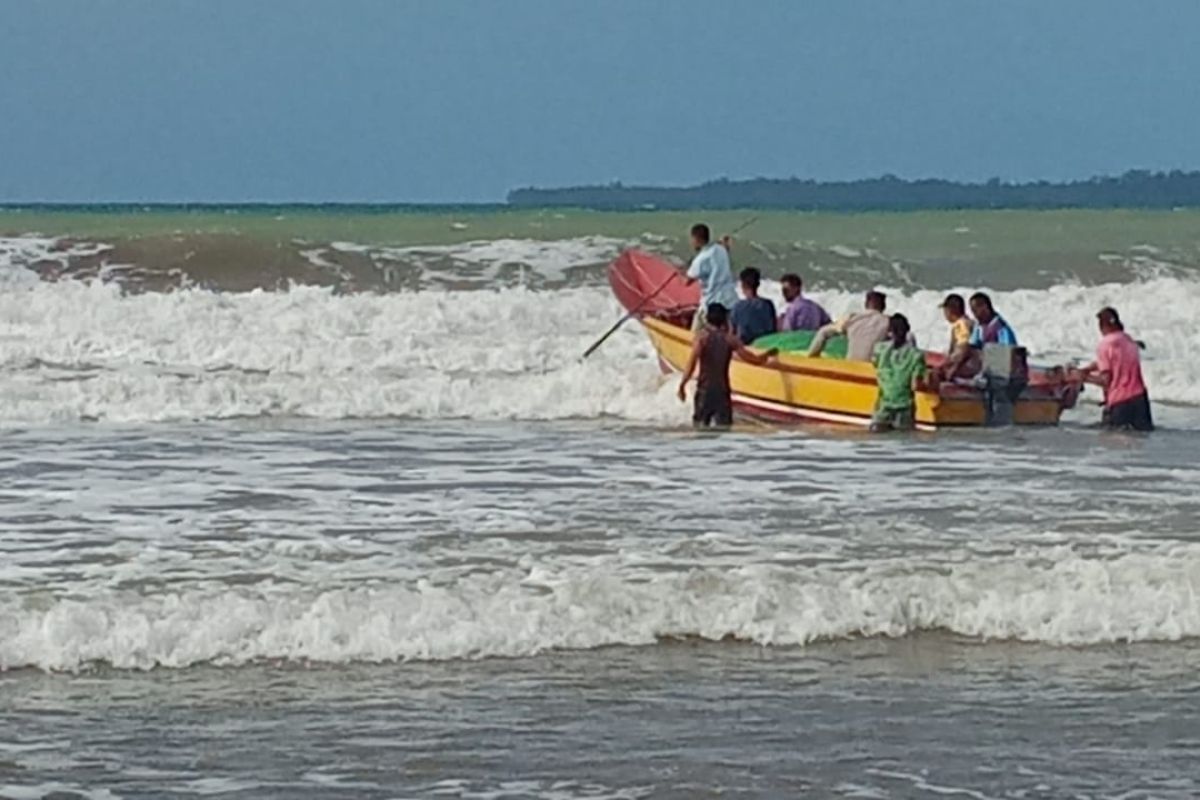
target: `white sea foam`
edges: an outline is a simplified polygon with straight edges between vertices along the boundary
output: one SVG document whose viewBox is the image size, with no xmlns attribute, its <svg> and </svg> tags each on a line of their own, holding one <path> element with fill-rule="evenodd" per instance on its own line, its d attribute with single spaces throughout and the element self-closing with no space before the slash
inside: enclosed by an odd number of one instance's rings
<svg viewBox="0 0 1200 800">
<path fill-rule="evenodd" d="M 539 419 L 615 417 L 659 423 L 680 422 L 683 412 L 661 379 L 653 351 L 636 324 L 628 324 L 585 363 L 579 359 L 585 349 L 621 312 L 606 287 L 536 291 L 517 289 L 448 292 L 437 290 L 340 296 L 324 289 L 302 288 L 280 293 L 219 294 L 198 290 L 127 295 L 111 285 L 38 282 L 7 287 L 0 302 L 0 425 L 84 419 L 126 422 L 291 414 L 322 418 L 404 416 L 422 418 Z M 996 303 L 1040 362 L 1090 357 L 1096 343 L 1095 311 L 1106 304 L 1118 305 L 1132 335 L 1146 342 L 1145 367 L 1155 399 L 1200 405 L 1200 370 L 1191 354 L 1200 341 L 1200 319 L 1191 311 L 1200 301 L 1200 283 L 1163 278 L 1132 285 L 1073 286 L 995 293 Z M 892 293 L 890 307 L 908 314 L 923 345 L 940 348 L 947 334 L 937 306 L 943 292 Z M 815 296 L 835 315 L 861 306 L 858 294 L 815 291 Z"/>
<path fill-rule="evenodd" d="M 459 798 L 463 800 L 504 800 L 515 797 L 535 797 L 544 800 L 641 800 L 654 794 L 653 789 L 649 787 L 615 788 L 590 781 L 566 780 L 538 780 L 534 779 L 479 782 L 462 779 L 445 779 L 432 784 L 430 791 L 431 795 Z"/>
<path fill-rule="evenodd" d="M 37 784 L 26 785 L 14 784 L 0 784 L 0 798 L 7 800 L 38 800 L 67 797 L 74 798 L 84 798 L 88 800 L 118 800 L 119 796 L 107 789 L 91 789 L 81 785 L 58 782 L 48 782 Z"/>
<path fill-rule="evenodd" d="M 285 293 L 214 294 L 200 291 L 124 296 L 114 287 L 66 283 L 41 285 L 0 296 L 0 421 L 14 423 L 87 418 L 121 421 L 215 418 L 268 414 L 290 414 L 329 418 L 394 416 L 544 419 L 613 415 L 638 419 L 666 419 L 675 406 L 661 388 L 653 356 L 634 325 L 612 338 L 599 356 L 581 364 L 581 352 L 615 317 L 613 301 L 599 288 L 538 293 L 522 290 L 405 293 L 338 297 L 325 290 L 298 289 Z"/>
<path fill-rule="evenodd" d="M 448 245 L 423 245 L 396 247 L 362 245 L 349 242 L 335 242 L 330 246 L 337 251 L 363 253 L 386 261 L 420 265 L 425 269 L 425 281 L 436 283 L 440 280 L 451 280 L 456 283 L 474 282 L 489 284 L 495 281 L 503 267 L 514 267 L 547 280 L 562 280 L 566 272 L 575 268 L 605 264 L 631 243 L 605 236 L 587 236 L 572 239 L 554 240 L 511 239 L 480 240 Z M 447 265 L 453 268 L 451 273 L 444 272 Z"/>
<path fill-rule="evenodd" d="M 111 245 L 88 242 L 75 242 L 36 235 L 26 235 L 13 237 L 0 237 L 0 289 L 8 289 L 17 285 L 28 286 L 39 282 L 39 276 L 31 267 L 40 263 L 57 266 L 51 272 L 64 269 L 71 258 L 99 255 L 111 250 Z"/>
<path fill-rule="evenodd" d="M 1065 548 L 1038 548 L 1009 557 L 934 564 L 908 558 L 833 567 L 790 568 L 758 566 L 670 573 L 631 574 L 612 567 L 541 569 L 462 577 L 446 585 L 427 582 L 358 589 L 307 590 L 294 587 L 194 589 L 160 595 L 106 590 L 85 597 L 0 600 L 0 667 L 72 670 L 93 662 L 122 668 L 181 667 L 201 663 L 229 665 L 267 659 L 333 662 L 448 659 L 525 656 L 554 649 L 585 649 L 611 645 L 646 645 L 670 637 L 733 638 L 765 645 L 796 645 L 851 636 L 901 636 L 924 630 L 943 630 L 974 637 L 1072 645 L 1125 641 L 1167 641 L 1200 635 L 1200 548 L 1189 544 L 1108 558 L 1083 557 Z"/>
</svg>

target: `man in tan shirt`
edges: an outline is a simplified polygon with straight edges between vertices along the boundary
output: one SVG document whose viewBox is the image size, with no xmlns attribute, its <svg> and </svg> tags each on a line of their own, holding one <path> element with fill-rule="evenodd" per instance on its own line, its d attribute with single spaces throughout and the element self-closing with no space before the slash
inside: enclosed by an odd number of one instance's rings
<svg viewBox="0 0 1200 800">
<path fill-rule="evenodd" d="M 886 305 L 886 294 L 873 290 L 866 293 L 864 311 L 853 313 L 820 328 L 813 340 L 807 355 L 813 358 L 821 354 L 828 339 L 835 335 L 845 334 L 848 340 L 846 360 L 872 361 L 876 345 L 887 338 L 891 318 L 885 313 Z"/>
</svg>

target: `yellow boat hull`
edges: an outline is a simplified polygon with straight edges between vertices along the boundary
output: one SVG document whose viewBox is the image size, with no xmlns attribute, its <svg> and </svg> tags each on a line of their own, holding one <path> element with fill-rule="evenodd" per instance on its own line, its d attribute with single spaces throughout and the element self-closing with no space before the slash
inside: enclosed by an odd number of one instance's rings
<svg viewBox="0 0 1200 800">
<path fill-rule="evenodd" d="M 782 353 L 772 362 L 761 367 L 736 359 L 731 364 L 730 376 L 734 405 L 739 414 L 776 421 L 815 421 L 867 426 L 878 398 L 875 368 L 870 363 L 819 357 L 813 358 L 797 353 Z M 944 386 L 937 392 L 924 391 L 916 394 L 916 420 L 919 427 L 926 429 L 953 426 L 982 426 L 986 424 L 986 406 L 982 391 L 968 387 Z M 691 331 L 652 316 L 640 319 L 665 369 L 681 372 L 686 368 L 692 345 Z M 1063 401 L 1051 391 L 1026 391 L 1014 404 L 1014 422 L 1019 425 L 1056 425 L 1063 409 Z"/>
</svg>

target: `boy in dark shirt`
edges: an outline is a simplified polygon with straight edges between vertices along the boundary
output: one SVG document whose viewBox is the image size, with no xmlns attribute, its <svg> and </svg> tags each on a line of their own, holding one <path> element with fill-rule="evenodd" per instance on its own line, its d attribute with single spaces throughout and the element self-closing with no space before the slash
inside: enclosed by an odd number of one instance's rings
<svg viewBox="0 0 1200 800">
<path fill-rule="evenodd" d="M 735 352 L 743 361 L 762 366 L 778 353 L 774 348 L 761 355 L 749 351 L 737 336 L 728 330 L 728 310 L 720 304 L 714 303 L 707 307 L 706 325 L 695 337 L 692 351 L 677 393 L 681 401 L 686 401 L 686 387 L 699 366 L 699 373 L 694 400 L 693 424 L 697 427 L 729 427 L 732 423 L 732 404 L 729 377 L 729 366 Z"/>
<path fill-rule="evenodd" d="M 771 300 L 757 296 L 761 280 L 761 273 L 757 268 L 747 267 L 741 271 L 739 278 L 743 298 L 735 303 L 730 313 L 730 322 L 733 331 L 744 344 L 748 345 L 761 336 L 777 332 L 775 308 Z"/>
</svg>

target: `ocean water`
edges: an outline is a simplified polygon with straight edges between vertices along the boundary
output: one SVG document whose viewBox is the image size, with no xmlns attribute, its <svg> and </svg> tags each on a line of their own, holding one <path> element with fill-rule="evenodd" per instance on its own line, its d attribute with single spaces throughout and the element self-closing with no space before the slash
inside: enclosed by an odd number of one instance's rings
<svg viewBox="0 0 1200 800">
<path fill-rule="evenodd" d="M 931 347 L 946 337 L 935 304 L 947 288 L 995 287 L 997 305 L 1044 363 L 1089 356 L 1096 308 L 1113 302 L 1147 348 L 1145 365 L 1162 431 L 1147 437 L 1100 433 L 1093 396 L 1051 430 L 965 431 L 880 438 L 836 428 L 744 425 L 725 435 L 696 435 L 638 328 L 630 324 L 585 363 L 578 354 L 620 314 L 602 282 L 603 263 L 630 240 L 628 230 L 588 230 L 567 238 L 459 237 L 304 243 L 310 261 L 360 258 L 350 279 L 244 289 L 287 272 L 262 258 L 258 234 L 234 232 L 228 255 L 170 283 L 158 280 L 197 240 L 154 245 L 130 262 L 115 257 L 151 223 L 118 215 L 14 232 L 0 243 L 0 798 L 226 797 L 533 798 L 755 797 L 1190 798 L 1200 794 L 1196 664 L 1200 631 L 1200 377 L 1190 353 L 1200 341 L 1200 279 L 1184 257 L 1187 241 L 1134 241 L 1119 264 L 1093 253 L 1094 273 L 1054 260 L 1018 279 L 975 261 L 950 269 L 842 234 L 810 290 L 835 313 L 856 306 L 862 281 L 881 284 Z M 638 244 L 674 253 L 679 243 L 638 234 Z M 410 278 L 361 285 L 389 268 Z M 963 221 L 914 214 L 913 226 Z"/>
</svg>

